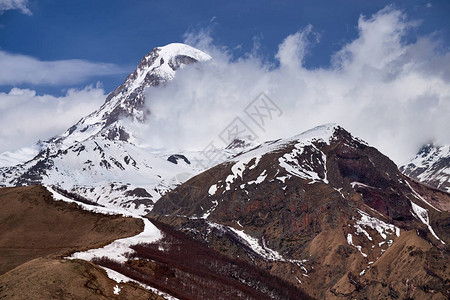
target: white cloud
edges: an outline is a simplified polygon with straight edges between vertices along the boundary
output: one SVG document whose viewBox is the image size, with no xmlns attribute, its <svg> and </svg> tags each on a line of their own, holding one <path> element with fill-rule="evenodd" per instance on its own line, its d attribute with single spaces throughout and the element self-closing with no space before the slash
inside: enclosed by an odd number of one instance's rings
<svg viewBox="0 0 450 300">
<path fill-rule="evenodd" d="M 74 124 L 81 118 L 95 110 L 104 102 L 106 96 L 102 88 L 95 88 L 90 86 L 80 90 L 71 89 L 63 97 L 56 97 L 48 95 L 37 95 L 35 91 L 28 89 L 13 88 L 9 93 L 0 93 L 0 153 L 17 149 L 35 144 L 40 139 L 46 139 L 61 133 Z"/>
<path fill-rule="evenodd" d="M 217 137 L 235 117 L 240 117 L 251 125 L 262 140 L 291 136 L 323 123 L 337 122 L 354 134 L 366 140 L 398 163 L 402 163 L 414 155 L 422 143 L 432 140 L 442 143 L 450 143 L 450 53 L 439 48 L 439 44 L 430 37 L 418 37 L 414 43 L 405 43 L 405 37 L 417 23 L 408 21 L 403 13 L 389 6 L 370 17 L 361 16 L 358 21 L 359 36 L 353 41 L 345 45 L 332 58 L 332 67 L 311 70 L 304 67 L 304 61 L 308 51 L 308 41 L 316 37 L 312 27 L 308 26 L 303 30 L 287 37 L 280 45 L 276 57 L 280 63 L 278 67 L 268 65 L 253 53 L 236 61 L 231 59 L 226 49 L 215 46 L 208 34 L 186 35 L 187 42 L 209 53 L 215 60 L 198 68 L 185 68 L 179 71 L 174 81 L 166 87 L 148 90 L 149 107 L 153 114 L 149 126 L 151 132 L 145 139 L 154 147 L 203 149 L 211 141 L 221 142 Z M 284 113 L 262 131 L 256 127 L 242 111 L 260 92 L 264 92 L 275 101 Z"/>
<path fill-rule="evenodd" d="M 125 72 L 125 70 L 112 64 L 91 62 L 77 59 L 52 61 L 42 61 L 30 56 L 13 54 L 0 50 L 0 68 L 3 72 L 0 72 L 0 85 L 34 84 L 36 85 L 40 84 L 55 85 L 80 83 L 89 78 L 96 76 L 116 74 L 120 74 Z"/>
<path fill-rule="evenodd" d="M 312 25 L 308 25 L 305 29 L 294 34 L 290 35 L 279 45 L 279 49 L 276 57 L 280 63 L 281 68 L 293 68 L 297 69 L 301 68 L 305 60 L 305 56 L 307 53 L 310 42 L 308 38 L 313 34 L 316 36 L 316 43 L 318 40 L 318 35 L 313 33 L 313 29 Z"/>
<path fill-rule="evenodd" d="M 0 14 L 7 10 L 18 10 L 22 13 L 28 15 L 32 15 L 32 13 L 30 10 L 27 6 L 28 4 L 28 0 L 0 0 Z"/>
</svg>

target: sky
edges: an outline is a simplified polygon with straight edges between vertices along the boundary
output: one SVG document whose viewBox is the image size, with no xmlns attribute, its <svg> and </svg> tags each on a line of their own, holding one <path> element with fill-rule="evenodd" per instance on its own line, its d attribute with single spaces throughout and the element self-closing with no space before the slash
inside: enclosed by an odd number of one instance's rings
<svg viewBox="0 0 450 300">
<path fill-rule="evenodd" d="M 450 77 L 450 2 L 445 0 L 366 1 L 352 0 L 328 1 L 320 0 L 298 1 L 225 1 L 212 5 L 210 1 L 113 1 L 0 0 L 0 152 L 13 151 L 60 133 L 100 106 L 108 94 L 132 72 L 141 58 L 153 48 L 173 42 L 185 42 L 210 54 L 216 63 L 205 65 L 206 76 L 195 69 L 181 71 L 172 87 L 154 92 L 150 108 L 162 113 L 148 124 L 162 134 L 150 136 L 155 144 L 162 147 L 173 146 L 174 141 L 180 142 L 179 147 L 192 147 L 192 140 L 201 141 L 200 145 L 212 139 L 260 93 L 264 92 L 278 104 L 283 113 L 279 119 L 257 134 L 262 138 L 293 135 L 321 123 L 337 122 L 353 133 L 369 142 L 399 163 L 412 156 L 426 142 L 450 143 L 449 129 L 450 99 L 449 85 Z M 163 102 L 180 111 L 176 118 L 160 109 Z M 189 128 L 189 132 L 180 132 L 179 128 Z M 197 120 L 204 120 L 200 127 Z"/>
</svg>

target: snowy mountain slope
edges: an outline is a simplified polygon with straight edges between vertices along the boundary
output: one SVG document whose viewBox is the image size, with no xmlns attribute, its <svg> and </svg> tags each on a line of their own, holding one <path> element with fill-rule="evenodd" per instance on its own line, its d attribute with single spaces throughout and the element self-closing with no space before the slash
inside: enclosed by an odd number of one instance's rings
<svg viewBox="0 0 450 300">
<path fill-rule="evenodd" d="M 313 296 L 320 298 L 377 298 L 378 292 L 388 295 L 389 291 L 381 287 L 389 283 L 393 289 L 400 290 L 406 278 L 402 275 L 388 275 L 386 267 L 398 264 L 404 259 L 393 260 L 391 255 L 408 256 L 414 247 L 405 248 L 405 241 L 432 246 L 433 251 L 445 250 L 450 239 L 446 225 L 450 221 L 449 208 L 450 198 L 448 194 L 427 187 L 411 180 L 402 174 L 391 160 L 337 125 L 331 124 L 321 126 L 289 139 L 268 142 L 228 160 L 192 178 L 161 198 L 148 216 L 156 220 L 170 225 L 206 243 L 216 250 L 245 259 L 283 279 L 299 285 Z M 418 266 L 408 263 L 404 268 L 411 271 Z M 421 271 L 418 277 L 427 278 L 427 272 Z M 418 299 L 427 293 L 417 292 Z M 438 263 L 433 268 L 440 268 L 443 263 Z M 376 274 L 384 274 L 375 280 Z"/>
<path fill-rule="evenodd" d="M 83 118 L 76 124 L 60 135 L 39 143 L 39 153 L 32 159 L 21 164 L 0 168 L 0 185 L 7 186 L 38 184 L 56 185 L 96 201 L 102 205 L 118 205 L 144 213 L 149 211 L 156 200 L 168 190 L 198 172 L 199 168 L 190 163 L 189 159 L 174 162 L 167 159 L 174 153 L 162 153 L 137 145 L 134 128 L 144 122 L 150 114 L 144 102 L 152 99 L 145 99 L 147 89 L 169 83 L 174 77 L 178 69 L 194 63 L 200 63 L 211 59 L 209 55 L 187 45 L 175 43 L 153 49 L 143 58 L 134 72 L 128 76 L 124 83 L 109 95 L 104 103 L 98 110 Z M 9 164 L 11 155 L 4 154 L 5 160 Z"/>
<path fill-rule="evenodd" d="M 100 109 L 82 119 L 64 133 L 45 142 L 48 144 L 56 144 L 56 147 L 64 146 L 68 147 L 77 141 L 81 142 L 88 138 L 96 136 L 101 136 L 110 140 L 132 141 L 133 134 L 120 119 L 128 119 L 128 121 L 143 122 L 148 117 L 149 112 L 145 106 L 145 96 L 144 91 L 149 87 L 154 87 L 166 84 L 175 77 L 176 70 L 187 65 L 199 62 L 211 60 L 210 56 L 194 48 L 184 44 L 173 43 L 163 47 L 157 47 L 147 54 L 139 63 L 136 70 L 127 77 L 124 83 L 115 89 L 112 93 L 108 95 L 105 102 Z"/>
<path fill-rule="evenodd" d="M 400 169 L 404 174 L 421 182 L 445 191 L 450 192 L 450 145 L 439 146 L 432 144 L 428 144 L 423 146 L 412 160 L 400 167 Z"/>
</svg>

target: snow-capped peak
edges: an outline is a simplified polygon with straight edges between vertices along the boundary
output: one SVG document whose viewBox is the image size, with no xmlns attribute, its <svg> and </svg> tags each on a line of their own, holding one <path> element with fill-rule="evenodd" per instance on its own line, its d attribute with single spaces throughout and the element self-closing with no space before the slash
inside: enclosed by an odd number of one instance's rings
<svg viewBox="0 0 450 300">
<path fill-rule="evenodd" d="M 432 144 L 427 144 L 422 147 L 414 158 L 399 169 L 406 175 L 437 188 L 450 192 L 450 145 L 446 145 L 440 146 Z"/>
<path fill-rule="evenodd" d="M 185 44 L 179 43 L 172 43 L 162 47 L 156 47 L 143 58 L 139 64 L 135 72 L 130 75 L 125 82 L 129 85 L 129 90 L 134 90 L 143 84 L 150 83 L 150 85 L 159 85 L 161 82 L 154 81 L 146 82 L 147 77 L 152 77 L 156 76 L 165 81 L 173 79 L 175 75 L 176 70 L 186 64 L 201 61 L 206 61 L 212 59 L 209 55 L 197 49 Z"/>
<path fill-rule="evenodd" d="M 322 140 L 327 143 L 329 143 L 333 136 L 335 132 L 338 128 L 341 128 L 338 124 L 334 123 L 327 123 L 329 124 L 325 124 L 317 126 L 302 133 L 293 137 L 292 139 L 298 140 L 300 141 L 312 139 Z"/>
<path fill-rule="evenodd" d="M 39 142 L 36 146 L 38 153 L 34 158 L 22 164 L 0 169 L 0 185 L 19 185 L 43 183 L 61 187 L 93 200 L 103 205 L 117 205 L 142 212 L 151 208 L 153 202 L 169 189 L 192 176 L 197 171 L 188 163 L 174 163 L 166 159 L 173 153 L 156 153 L 135 143 L 137 137 L 136 130 L 150 114 L 146 102 L 152 102 L 151 93 L 145 89 L 168 84 L 175 76 L 177 69 L 211 59 L 209 55 L 188 45 L 175 43 L 162 47 L 157 47 L 144 56 L 136 68 L 116 90 L 109 94 L 104 103 L 100 108 L 82 119 L 63 133 L 46 141 Z M 8 158 L 12 155 L 2 155 L 0 161 Z"/>
<path fill-rule="evenodd" d="M 334 123 L 330 123 L 328 124 L 320 125 L 294 136 L 290 138 L 273 141 L 269 141 L 262 143 L 248 151 L 230 160 L 234 161 L 243 160 L 248 160 L 255 157 L 259 157 L 264 154 L 278 150 L 292 144 L 296 144 L 302 147 L 317 142 L 321 142 L 329 144 L 335 139 L 338 139 L 337 135 L 340 133 L 345 136 L 342 136 L 350 142 L 354 140 L 364 144 L 366 143 L 353 136 L 340 126 Z"/>
<path fill-rule="evenodd" d="M 159 50 L 159 55 L 163 58 L 169 60 L 179 55 L 192 57 L 198 61 L 206 61 L 211 59 L 211 56 L 197 49 L 186 44 L 178 43 L 171 43 L 165 46 L 161 47 L 154 48 Z"/>
<path fill-rule="evenodd" d="M 57 144 L 56 149 L 67 148 L 75 142 L 81 142 L 92 137 L 100 135 L 110 140 L 133 141 L 133 132 L 125 125 L 130 122 L 144 122 L 149 115 L 149 111 L 145 103 L 152 100 L 146 98 L 145 89 L 154 86 L 165 85 L 175 77 L 175 74 L 178 69 L 190 64 L 206 61 L 212 59 L 209 55 L 188 45 L 179 43 L 173 43 L 162 47 L 156 47 L 143 57 L 139 63 L 135 71 L 128 76 L 124 82 L 111 93 L 107 97 L 102 107 L 81 120 L 75 125 L 70 128 L 64 133 L 45 142 L 47 144 Z"/>
</svg>

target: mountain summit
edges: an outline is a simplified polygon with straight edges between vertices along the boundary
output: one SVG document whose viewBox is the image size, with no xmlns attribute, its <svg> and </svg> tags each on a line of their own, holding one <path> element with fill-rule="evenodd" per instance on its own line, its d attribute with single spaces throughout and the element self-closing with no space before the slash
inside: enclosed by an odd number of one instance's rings
<svg viewBox="0 0 450 300">
<path fill-rule="evenodd" d="M 203 52 L 185 44 L 174 43 L 163 47 L 157 47 L 144 56 L 133 73 L 126 78 L 125 82 L 108 95 L 104 104 L 97 110 L 82 119 L 62 134 L 39 143 L 40 151 L 33 159 L 22 164 L 0 169 L 0 186 L 15 186 L 39 184 L 55 185 L 95 201 L 101 205 L 117 205 L 143 212 L 149 211 L 155 201 L 175 184 L 179 184 L 197 172 L 192 165 L 185 163 L 174 163 L 167 159 L 173 153 L 155 153 L 136 144 L 136 136 L 130 126 L 137 126 L 148 118 L 150 114 L 145 103 L 151 100 L 151 96 L 144 99 L 151 88 L 168 84 L 175 76 L 178 69 L 210 60 L 210 56 Z"/>
<path fill-rule="evenodd" d="M 158 47 L 149 52 L 140 62 L 135 71 L 126 78 L 125 82 L 108 95 L 104 104 L 96 111 L 81 120 L 75 125 L 70 128 L 62 135 L 52 138 L 47 142 L 52 143 L 69 145 L 76 141 L 80 142 L 96 135 L 100 135 L 110 140 L 115 140 L 130 141 L 133 133 L 126 129 L 122 121 L 124 119 L 143 123 L 150 113 L 146 107 L 145 102 L 145 90 L 150 87 L 155 87 L 166 84 L 174 78 L 177 70 L 187 65 L 210 60 L 212 58 L 205 53 L 188 45 L 177 43 L 173 43 L 163 47 Z"/>
</svg>

